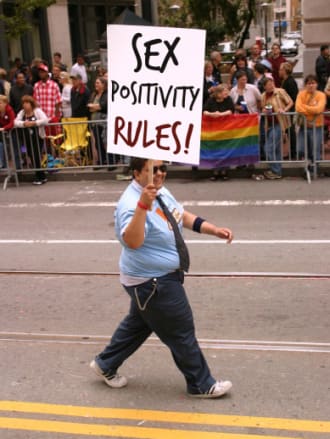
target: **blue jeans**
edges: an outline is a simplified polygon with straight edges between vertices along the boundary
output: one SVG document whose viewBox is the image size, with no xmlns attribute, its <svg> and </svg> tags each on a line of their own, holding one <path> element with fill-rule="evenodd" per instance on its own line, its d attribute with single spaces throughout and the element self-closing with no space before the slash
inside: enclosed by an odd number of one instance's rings
<svg viewBox="0 0 330 439">
<path fill-rule="evenodd" d="M 269 126 L 266 132 L 265 147 L 265 153 L 267 161 L 277 161 L 275 160 L 281 161 L 281 127 L 278 123 L 273 125 Z M 280 163 L 270 163 L 269 165 L 272 172 L 276 173 L 281 176 L 282 168 Z"/>
<path fill-rule="evenodd" d="M 307 127 L 306 133 L 307 151 L 307 157 L 313 162 L 315 158 L 316 160 L 320 160 L 321 156 L 321 150 L 323 138 L 323 126 L 319 127 Z M 298 134 L 298 151 L 300 156 L 305 156 L 305 130 L 302 128 L 300 128 Z M 315 132 L 315 140 L 316 152 L 316 156 L 314 159 L 314 130 Z"/>
<path fill-rule="evenodd" d="M 125 288 L 131 299 L 129 314 L 122 321 L 113 335 L 111 341 L 96 358 L 97 363 L 104 372 L 115 372 L 126 359 L 135 352 L 154 331 L 162 342 L 168 346 L 172 354 L 175 363 L 186 379 L 188 393 L 204 393 L 215 383 L 215 379 L 211 376 L 209 368 L 199 346 L 196 338 L 192 311 L 182 284 L 184 275 L 179 272 L 174 272 L 156 279 L 152 279 L 140 285 Z"/>
<path fill-rule="evenodd" d="M 5 155 L 4 149 L 4 145 L 3 142 L 0 141 L 0 168 L 5 168 L 7 167 Z"/>
</svg>

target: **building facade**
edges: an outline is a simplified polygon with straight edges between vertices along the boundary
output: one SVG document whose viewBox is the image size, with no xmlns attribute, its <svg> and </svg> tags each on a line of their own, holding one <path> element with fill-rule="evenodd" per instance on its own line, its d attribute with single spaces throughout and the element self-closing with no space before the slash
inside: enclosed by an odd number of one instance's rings
<svg viewBox="0 0 330 439">
<path fill-rule="evenodd" d="M 311 74 L 315 74 L 315 61 L 320 52 L 320 46 L 324 44 L 326 45 L 330 45 L 330 7 L 329 0 L 302 0 L 303 31 L 303 37 L 305 46 L 305 50 L 303 55 L 304 75 Z"/>
<path fill-rule="evenodd" d="M 0 66 L 8 69 L 16 57 L 29 64 L 33 58 L 38 57 L 50 61 L 55 51 L 61 52 L 64 63 L 71 65 L 78 53 L 90 54 L 91 60 L 98 49 L 98 42 L 105 31 L 108 23 L 112 23 L 115 19 L 126 7 L 137 13 L 150 15 L 150 1 L 140 0 L 58 0 L 51 7 L 35 10 L 33 14 L 27 14 L 27 19 L 33 28 L 17 39 L 8 40 L 5 36 L 3 23 L 0 21 Z M 13 13 L 13 0 L 0 1 L 0 14 L 9 15 Z"/>
<path fill-rule="evenodd" d="M 62 54 L 63 62 L 70 66 L 78 53 L 87 54 L 92 61 L 100 56 L 98 43 L 106 29 L 106 25 L 113 22 L 126 7 L 152 23 L 157 25 L 157 0 L 57 0 L 55 4 L 45 9 L 38 9 L 27 15 L 27 20 L 31 23 L 32 29 L 20 38 L 8 40 L 5 37 L 3 23 L 0 21 L 0 66 L 8 69 L 16 57 L 20 58 L 29 64 L 33 58 L 38 57 L 51 61 L 53 52 L 58 51 Z M 263 0 L 258 0 L 256 20 L 250 30 L 250 38 L 245 45 L 253 44 L 256 37 L 267 38 L 269 48 L 274 41 L 279 41 L 286 31 L 301 30 L 306 48 L 303 55 L 304 73 L 314 73 L 314 62 L 319 53 L 320 44 L 330 44 L 330 15 L 329 0 Z M 14 0 L 0 0 L 0 14 L 11 14 Z"/>
</svg>

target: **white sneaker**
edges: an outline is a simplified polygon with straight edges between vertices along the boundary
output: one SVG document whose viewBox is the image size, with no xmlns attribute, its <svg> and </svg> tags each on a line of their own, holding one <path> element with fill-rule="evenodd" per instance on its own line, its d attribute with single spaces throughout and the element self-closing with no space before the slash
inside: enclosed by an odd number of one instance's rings
<svg viewBox="0 0 330 439">
<path fill-rule="evenodd" d="M 204 393 L 197 393 L 195 394 L 189 393 L 189 396 L 193 397 L 202 398 L 217 398 L 222 396 L 228 392 L 232 387 L 232 383 L 229 381 L 225 381 L 219 380 L 221 381 L 217 381 Z"/>
<path fill-rule="evenodd" d="M 116 373 L 117 374 L 108 374 L 103 372 L 94 359 L 90 364 L 90 368 L 99 376 L 102 377 L 105 382 L 109 387 L 114 388 L 121 388 L 127 385 L 127 381 L 126 377 L 120 375 Z"/>
</svg>

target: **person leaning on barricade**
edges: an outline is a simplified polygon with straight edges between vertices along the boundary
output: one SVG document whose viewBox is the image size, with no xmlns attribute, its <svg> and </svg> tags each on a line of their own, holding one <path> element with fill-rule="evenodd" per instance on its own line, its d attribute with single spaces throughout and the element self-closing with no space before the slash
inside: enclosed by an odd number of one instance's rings
<svg viewBox="0 0 330 439">
<path fill-rule="evenodd" d="M 0 169 L 5 169 L 8 165 L 7 160 L 8 148 L 7 151 L 7 155 L 5 152 L 5 145 L 4 132 L 11 130 L 14 126 L 15 114 L 13 108 L 9 105 L 7 96 L 3 95 L 0 95 Z"/>
<path fill-rule="evenodd" d="M 285 62 L 280 65 L 279 71 L 279 75 L 282 82 L 280 87 L 283 88 L 291 98 L 293 102 L 293 106 L 289 110 L 289 112 L 295 112 L 295 103 L 299 90 L 297 82 L 293 76 L 293 67 L 291 63 Z M 287 133 L 289 138 L 290 150 L 291 155 L 292 159 L 297 159 L 296 140 L 296 132 L 295 127 L 293 121 L 293 115 L 290 116 L 291 122 L 291 126 L 288 128 Z"/>
<path fill-rule="evenodd" d="M 247 75 L 245 71 L 239 71 L 236 76 L 237 80 L 237 85 L 233 87 L 230 91 L 230 96 L 234 102 L 235 108 L 235 112 L 239 114 L 258 113 L 260 109 L 261 96 L 260 92 L 256 86 L 248 83 L 248 79 Z"/>
<path fill-rule="evenodd" d="M 37 107 L 37 104 L 34 98 L 30 96 L 22 96 L 22 105 L 23 109 L 19 112 L 14 122 L 15 127 L 22 129 L 18 131 L 20 144 L 25 146 L 27 152 L 27 156 L 31 166 L 36 170 L 33 184 L 40 185 L 47 182 L 45 172 L 41 170 L 41 158 L 44 148 L 45 130 L 44 126 L 48 124 L 49 119 L 45 113 L 41 109 Z"/>
<path fill-rule="evenodd" d="M 326 96 L 324 92 L 317 90 L 318 86 L 317 77 L 314 75 L 307 75 L 304 81 L 305 88 L 298 93 L 296 101 L 296 111 L 304 116 L 299 122 L 298 141 L 298 153 L 301 158 L 305 157 L 305 145 L 307 145 L 307 157 L 313 164 L 316 159 L 317 163 L 321 158 L 321 150 L 323 139 L 324 119 L 323 112 L 325 111 L 326 103 Z M 312 171 L 312 166 L 310 165 L 308 170 Z M 316 151 L 316 155 L 314 157 L 314 151 Z"/>
<path fill-rule="evenodd" d="M 265 120 L 265 151 L 266 161 L 272 161 L 269 165 L 270 169 L 263 174 L 268 179 L 273 180 L 282 178 L 282 167 L 280 163 L 281 159 L 281 143 L 285 132 L 291 124 L 290 116 L 282 114 L 289 111 L 293 104 L 293 101 L 284 89 L 275 87 L 274 79 L 270 78 L 266 78 L 264 85 L 265 91 L 262 95 L 261 104 Z"/>
<path fill-rule="evenodd" d="M 90 114 L 89 116 L 92 122 L 95 121 L 95 123 L 91 123 L 91 128 L 93 156 L 93 163 L 99 165 L 103 165 L 107 164 L 106 145 L 105 139 L 103 131 L 106 130 L 106 123 L 99 123 L 100 120 L 107 120 L 108 103 L 107 81 L 101 77 L 97 77 L 94 84 L 94 89 L 87 105 Z"/>
<path fill-rule="evenodd" d="M 233 114 L 235 111 L 235 107 L 233 102 L 229 94 L 229 90 L 227 84 L 221 84 L 213 88 L 213 92 L 210 97 L 205 104 L 203 108 L 203 115 L 205 115 L 214 118 L 221 118 L 221 117 Z M 217 168 L 213 170 L 213 174 L 210 178 L 210 181 L 215 181 L 219 179 L 228 180 L 229 178 L 226 168 Z"/>
</svg>

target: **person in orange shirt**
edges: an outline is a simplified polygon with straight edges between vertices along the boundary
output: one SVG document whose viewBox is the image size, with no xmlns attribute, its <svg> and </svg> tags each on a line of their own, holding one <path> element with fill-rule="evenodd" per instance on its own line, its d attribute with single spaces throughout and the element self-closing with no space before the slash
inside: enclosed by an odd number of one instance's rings
<svg viewBox="0 0 330 439">
<path fill-rule="evenodd" d="M 304 124 L 299 127 L 298 138 L 298 151 L 300 156 L 305 156 L 305 141 L 307 144 L 307 151 L 308 157 L 312 162 L 321 160 L 321 150 L 323 135 L 324 117 L 322 113 L 325 111 L 326 103 L 326 96 L 324 92 L 317 90 L 318 82 L 315 75 L 307 75 L 304 81 L 305 88 L 298 93 L 296 101 L 296 111 L 301 114 L 306 118 Z"/>
</svg>

